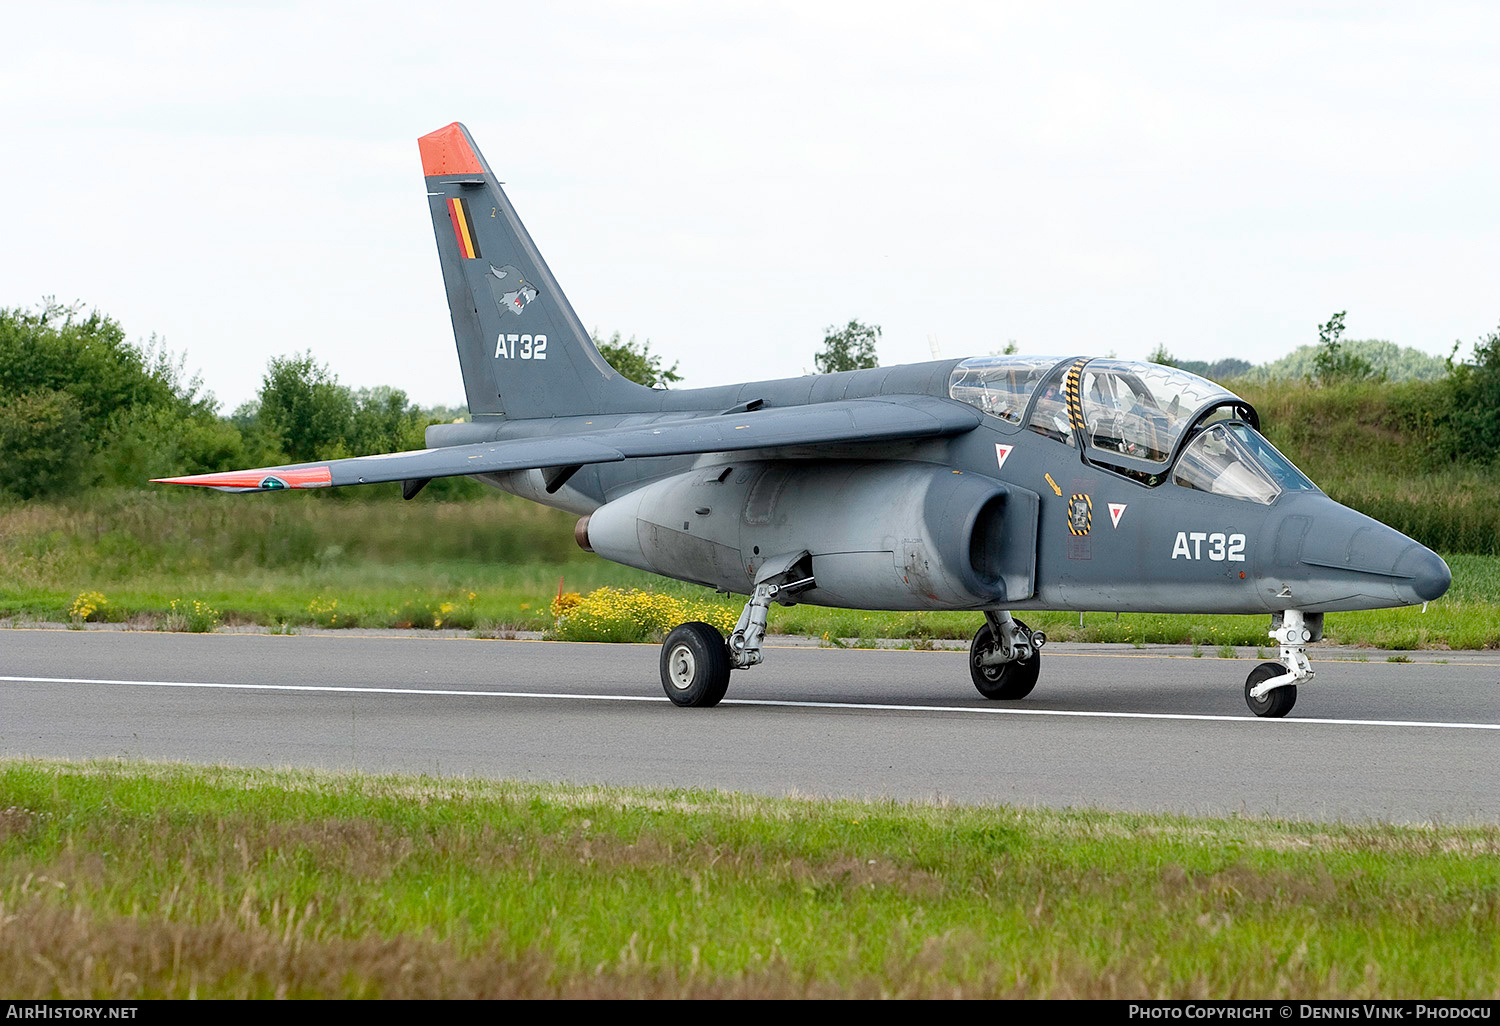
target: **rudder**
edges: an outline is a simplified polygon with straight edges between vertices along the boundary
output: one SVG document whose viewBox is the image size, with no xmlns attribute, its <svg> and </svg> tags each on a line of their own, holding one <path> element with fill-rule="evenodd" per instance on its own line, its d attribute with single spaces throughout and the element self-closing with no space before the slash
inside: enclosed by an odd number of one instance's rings
<svg viewBox="0 0 1500 1026">
<path fill-rule="evenodd" d="M 601 412 L 637 405 L 642 387 L 618 374 L 599 353 L 465 127 L 456 122 L 418 139 L 431 213 L 469 408 L 472 415 L 499 415 L 518 419 Z"/>
</svg>

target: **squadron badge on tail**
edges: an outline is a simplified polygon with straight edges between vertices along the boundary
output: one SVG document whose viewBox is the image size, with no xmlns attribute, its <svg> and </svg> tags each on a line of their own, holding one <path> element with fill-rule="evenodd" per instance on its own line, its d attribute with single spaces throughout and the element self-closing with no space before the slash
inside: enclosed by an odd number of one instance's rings
<svg viewBox="0 0 1500 1026">
<path fill-rule="evenodd" d="M 519 270 L 510 264 L 498 268 L 490 265 L 490 285 L 499 304 L 519 316 L 527 304 L 538 297 L 537 288 L 524 278 Z"/>
</svg>

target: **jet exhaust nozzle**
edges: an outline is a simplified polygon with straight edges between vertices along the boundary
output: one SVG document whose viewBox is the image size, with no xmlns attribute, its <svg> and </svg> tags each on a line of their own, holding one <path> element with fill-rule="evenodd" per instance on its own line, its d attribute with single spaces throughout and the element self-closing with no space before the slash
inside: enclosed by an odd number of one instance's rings
<svg viewBox="0 0 1500 1026">
<path fill-rule="evenodd" d="M 584 515 L 576 522 L 574 530 L 574 539 L 581 549 L 590 553 L 595 552 L 588 538 L 588 530 L 590 519 L 590 515 Z"/>
</svg>

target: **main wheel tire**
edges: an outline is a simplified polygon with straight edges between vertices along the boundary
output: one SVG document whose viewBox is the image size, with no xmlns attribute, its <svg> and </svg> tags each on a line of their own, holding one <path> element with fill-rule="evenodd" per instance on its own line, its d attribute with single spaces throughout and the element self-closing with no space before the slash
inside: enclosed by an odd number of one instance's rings
<svg viewBox="0 0 1500 1026">
<path fill-rule="evenodd" d="M 1249 708 L 1257 717 L 1278 718 L 1286 716 L 1296 703 L 1297 689 L 1295 685 L 1286 685 L 1275 689 L 1257 699 L 1250 694 L 1253 688 L 1264 681 L 1283 675 L 1288 671 L 1281 663 L 1267 661 L 1260 664 L 1248 675 L 1245 686 L 1245 699 Z"/>
<path fill-rule="evenodd" d="M 726 693 L 731 669 L 727 647 L 723 635 L 711 625 L 700 622 L 690 622 L 677 627 L 665 638 L 660 655 L 660 673 L 664 691 L 674 704 L 684 707 L 711 707 L 717 705 Z"/>
<path fill-rule="evenodd" d="M 987 622 L 976 634 L 971 645 L 970 669 L 973 682 L 980 694 L 990 700 L 1018 700 L 1027 696 L 1034 688 L 1039 676 L 1041 657 L 1040 651 L 1034 651 L 1030 659 L 983 667 L 979 662 L 981 654 L 995 647 L 996 639 L 990 626 Z M 1016 619 L 1016 624 L 1024 630 L 1026 625 Z"/>
</svg>

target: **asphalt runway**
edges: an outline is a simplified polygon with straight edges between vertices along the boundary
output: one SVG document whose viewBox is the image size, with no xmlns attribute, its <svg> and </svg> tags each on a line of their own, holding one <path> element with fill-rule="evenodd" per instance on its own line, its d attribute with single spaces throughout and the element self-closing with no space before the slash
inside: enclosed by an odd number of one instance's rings
<svg viewBox="0 0 1500 1026">
<path fill-rule="evenodd" d="M 1500 655 L 1454 652 L 1449 662 L 1324 661 L 1312 647 L 1316 676 L 1287 720 L 1256 720 L 1245 707 L 1241 688 L 1255 660 L 1050 646 L 1036 692 L 1021 703 L 987 702 L 971 688 L 964 653 L 767 648 L 765 665 L 734 674 L 725 704 L 707 711 L 670 706 L 659 687 L 656 647 L 327 634 L 289 636 L 16 629 L 0 631 L 0 756 L 149 758 L 205 763 L 394 771 L 583 783 L 732 789 L 772 795 L 821 795 L 1358 821 L 1500 822 Z"/>
</svg>

